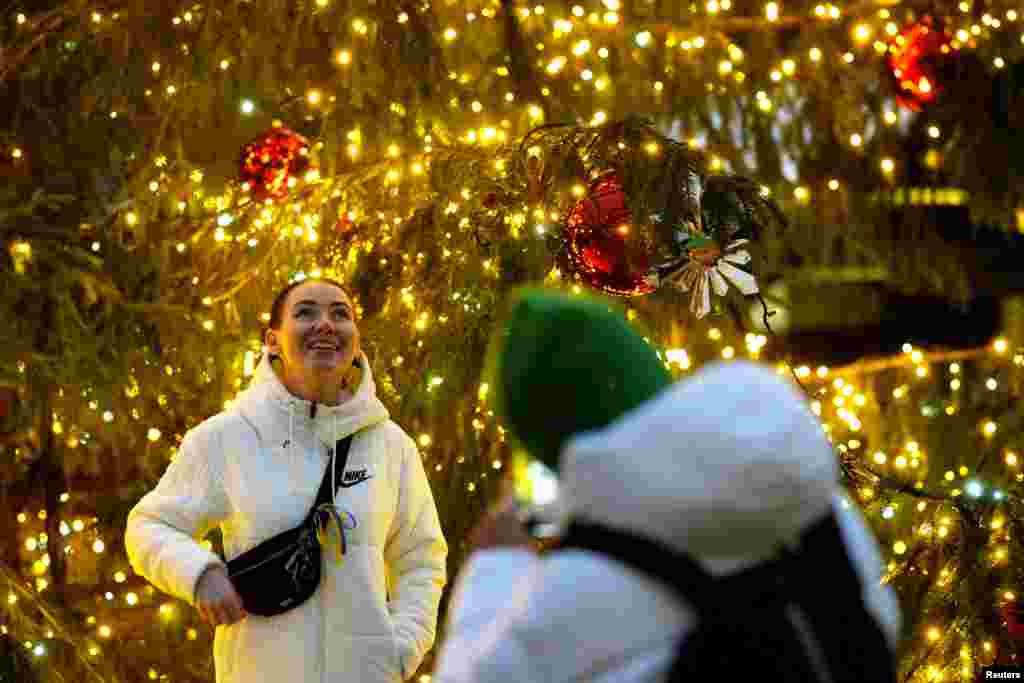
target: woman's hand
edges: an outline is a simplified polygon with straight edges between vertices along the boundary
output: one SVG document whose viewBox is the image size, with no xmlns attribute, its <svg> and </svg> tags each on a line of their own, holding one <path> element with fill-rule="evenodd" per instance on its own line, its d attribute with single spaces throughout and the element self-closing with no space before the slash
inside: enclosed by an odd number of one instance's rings
<svg viewBox="0 0 1024 683">
<path fill-rule="evenodd" d="M 506 547 L 536 550 L 536 542 L 527 532 L 517 513 L 514 499 L 510 494 L 506 494 L 495 504 L 491 508 L 470 534 L 470 543 L 473 548 L 479 550 L 490 548 Z"/>
<path fill-rule="evenodd" d="M 247 615 L 241 598 L 235 589 L 223 566 L 215 565 L 204 571 L 198 582 L 196 593 L 196 606 L 203 620 L 212 626 L 229 625 L 244 619 Z"/>
</svg>

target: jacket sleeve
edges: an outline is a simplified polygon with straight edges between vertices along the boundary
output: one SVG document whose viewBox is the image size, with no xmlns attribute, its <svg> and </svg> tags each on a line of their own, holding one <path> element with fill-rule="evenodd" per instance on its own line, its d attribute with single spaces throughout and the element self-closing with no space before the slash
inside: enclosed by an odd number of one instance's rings
<svg viewBox="0 0 1024 683">
<path fill-rule="evenodd" d="M 537 657 L 530 657 L 524 634 L 529 628 L 526 610 L 540 560 L 533 554 L 519 549 L 503 548 L 477 552 L 469 557 L 454 588 L 449 606 L 444 641 L 438 655 L 432 679 L 436 683 L 538 683 L 548 679 L 549 675 L 537 669 Z"/>
<path fill-rule="evenodd" d="M 392 581 L 389 608 L 393 621 L 404 678 L 413 675 L 434 642 L 441 594 L 446 582 L 447 545 L 443 535 L 433 495 L 417 449 L 409 437 L 402 433 L 401 466 L 396 515 L 384 549 L 384 556 Z"/>
<path fill-rule="evenodd" d="M 125 541 L 128 556 L 133 569 L 164 592 L 194 604 L 196 583 L 203 571 L 213 565 L 223 565 L 223 561 L 213 552 L 205 548 L 196 540 L 227 516 L 228 506 L 223 486 L 223 453 L 218 435 L 208 422 L 187 433 L 177 454 L 154 490 L 143 497 L 129 513 Z"/>
</svg>

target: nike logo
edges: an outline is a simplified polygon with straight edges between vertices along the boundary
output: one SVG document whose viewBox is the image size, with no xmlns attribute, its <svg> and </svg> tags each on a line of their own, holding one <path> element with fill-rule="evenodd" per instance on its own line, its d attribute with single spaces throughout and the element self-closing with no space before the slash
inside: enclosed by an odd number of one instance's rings
<svg viewBox="0 0 1024 683">
<path fill-rule="evenodd" d="M 349 488 L 359 484 L 371 478 L 374 475 L 368 474 L 367 469 L 359 469 L 361 470 L 346 471 L 343 476 L 340 486 L 343 488 Z"/>
</svg>

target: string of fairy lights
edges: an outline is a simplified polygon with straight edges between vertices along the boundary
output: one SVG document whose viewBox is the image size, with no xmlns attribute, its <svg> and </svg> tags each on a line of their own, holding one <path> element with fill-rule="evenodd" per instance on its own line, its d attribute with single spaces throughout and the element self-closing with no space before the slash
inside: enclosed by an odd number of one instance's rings
<svg viewBox="0 0 1024 683">
<path fill-rule="evenodd" d="M 947 404 L 921 414 L 927 418 L 956 417 L 962 406 L 958 397 L 969 392 L 963 373 L 964 364 L 982 361 L 993 365 L 989 375 L 980 380 L 985 392 L 997 392 L 1002 385 L 999 371 L 1024 366 L 1024 353 L 1011 351 L 1007 338 L 999 337 L 989 347 L 961 352 L 926 352 L 906 345 L 901 356 L 840 368 L 776 365 L 781 376 L 793 373 L 810 388 L 809 404 L 841 454 L 855 454 L 874 472 L 906 482 L 919 496 L 908 501 L 879 482 L 851 490 L 850 494 L 866 508 L 883 499 L 887 502 L 874 508 L 881 520 L 891 521 L 901 509 L 913 509 L 917 518 L 904 535 L 899 535 L 889 544 L 888 581 L 907 569 L 905 561 L 916 543 L 953 541 L 957 532 L 956 500 L 965 498 L 999 503 L 1017 495 L 1014 486 L 1024 480 L 1018 448 L 1002 449 L 1003 485 L 980 478 L 965 464 L 945 470 L 937 483 L 929 480 L 930 456 L 912 436 L 890 452 L 879 447 L 867 452 L 868 439 L 863 434 L 872 409 L 877 411 L 878 397 L 858 383 L 885 372 L 904 372 L 908 377 L 891 391 L 890 398 L 896 402 L 909 400 L 915 387 L 946 386 L 951 397 Z M 661 357 L 678 378 L 711 361 L 727 362 L 740 358 L 759 361 L 768 339 L 752 333 L 734 340 L 716 326 L 708 328 L 707 337 L 719 349 L 714 357 L 695 359 L 689 348 L 666 348 Z M 181 620 L 185 613 L 176 602 L 162 599 L 151 586 L 134 587 L 140 582 L 125 562 L 107 580 L 129 588 L 107 590 L 101 595 L 104 603 L 125 607 L 155 607 L 161 620 Z M 49 586 L 45 576 L 49 564 L 45 531 L 46 509 L 16 513 L 25 562 L 34 578 L 34 593 L 44 594 Z M 95 517 L 74 516 L 60 524 L 66 552 L 72 561 L 83 553 L 103 554 L 107 550 Z M 1008 527 L 1005 509 L 993 504 L 988 524 L 996 535 L 988 558 L 994 566 L 1008 562 Z M 101 657 L 104 643 L 118 637 L 117 625 L 97 612 L 85 619 L 94 636 L 82 647 L 89 658 Z M 489 386 L 485 382 L 478 387 L 479 415 L 474 427 L 505 432 L 487 406 Z M 24 648 L 35 657 L 47 656 L 46 640 L 55 636 L 52 628 L 24 641 Z M 975 426 L 980 439 L 992 439 L 1001 429 L 997 419 L 984 418 Z M 5 604 L 9 612 L 26 599 L 25 588 L 10 587 Z M 948 636 L 938 625 L 924 628 L 923 637 L 932 643 Z M 936 578 L 936 586 L 949 585 L 955 570 L 946 567 Z M 420 447 L 429 448 L 433 438 L 429 433 L 415 435 Z M 1000 587 L 1002 600 L 1016 599 L 1012 585 Z M 200 632 L 194 625 L 183 632 L 188 640 L 197 640 Z M 505 465 L 499 457 L 492 462 L 493 470 L 501 470 Z M 479 482 L 467 482 L 467 490 L 472 494 Z M 991 652 L 993 643 L 986 641 L 981 652 Z M 69 504 L 70 493 L 61 495 L 61 504 Z"/>
<path fill-rule="evenodd" d="M 872 401 L 848 376 L 857 374 L 857 370 L 821 367 L 779 365 L 780 374 L 794 373 L 796 377 L 810 384 L 819 384 L 810 408 L 823 419 L 823 427 L 833 437 L 846 433 L 851 435 L 836 444 L 841 454 L 862 451 L 865 441 L 856 434 L 864 427 L 864 417 L 858 411 L 869 406 Z M 684 347 L 666 348 L 664 355 L 667 365 L 678 373 L 683 374 L 711 359 L 727 361 L 740 357 L 758 360 L 768 342 L 767 336 L 750 333 L 736 340 L 716 326 L 707 330 L 707 340 L 718 345 L 717 354 L 703 359 L 691 349 Z M 914 440 L 908 440 L 898 454 L 877 450 L 863 456 L 876 471 L 888 468 L 892 473 L 913 475 L 926 470 L 927 458 Z M 936 356 L 908 346 L 898 362 L 911 370 L 909 381 L 894 388 L 891 395 L 897 401 L 908 397 L 912 383 L 926 383 L 938 378 L 931 366 Z M 962 495 L 977 498 L 989 493 L 984 484 L 968 477 L 970 470 L 962 466 L 944 473 L 944 481 L 957 486 L 941 493 L 927 492 L 928 497 L 951 501 Z M 47 566 L 45 531 L 27 536 L 24 542 L 26 551 L 38 553 L 30 562 L 37 592 L 44 592 L 49 586 L 44 576 Z M 90 542 L 84 531 L 98 520 L 77 518 L 61 526 L 70 538 L 68 548 L 73 549 L 76 538 L 85 538 L 86 552 L 103 553 L 106 545 L 97 533 Z M 150 586 L 140 590 L 106 591 L 103 596 L 106 603 L 130 606 L 151 605 L 159 599 Z M 87 619 L 87 625 L 95 630 L 96 642 L 86 645 L 88 656 L 97 657 L 102 651 L 102 642 L 115 636 L 117 626 L 93 615 Z M 935 521 L 920 526 L 927 530 L 917 534 L 941 540 L 949 536 L 955 517 L 948 511 Z M 985 353 L 993 357 L 1011 359 L 1014 366 L 1024 364 L 1024 354 L 1009 354 L 1009 341 L 1000 337 Z M 891 546 L 890 572 L 894 575 L 900 568 L 899 558 L 907 555 L 914 538 L 894 540 Z M 949 391 L 956 393 L 964 388 L 964 380 L 960 378 L 961 362 L 971 360 L 969 355 L 960 360 L 946 364 Z M 494 414 L 485 407 L 489 387 L 482 385 L 478 388 L 481 410 L 473 428 L 483 431 Z M 866 504 L 885 491 L 877 484 L 854 491 L 861 503 Z M 55 419 L 53 426 L 55 434 L 70 432 L 68 447 L 82 430 Z M 987 418 L 978 425 L 979 433 L 989 439 L 998 433 L 999 423 Z M 257 351 L 249 350 L 240 364 L 242 370 L 238 385 L 252 369 Z M 38 658 L 46 655 L 46 647 L 38 640 L 25 640 L 25 648 Z M 168 620 L 181 618 L 173 603 L 165 603 L 159 609 L 160 618 Z M 37 520 L 45 522 L 45 509 L 33 516 L 23 511 L 17 521 L 26 527 Z M 435 437 L 428 432 L 415 436 L 422 449 L 428 449 Z M 117 418 L 109 411 L 99 411 L 100 405 L 91 406 L 99 418 L 108 424 Z M 1019 463 L 1017 453 L 1008 449 L 1004 457 L 1008 468 L 1015 469 Z M 131 573 L 126 567 L 112 576 L 115 584 L 124 584 Z M 994 392 L 1001 383 L 994 375 L 984 379 L 985 390 Z M 932 626 L 926 632 L 929 642 L 941 638 L 942 630 Z M 919 513 L 938 514 L 939 505 L 928 509 L 923 501 L 916 507 Z M 956 403 L 949 403 L 938 412 L 953 417 L 957 412 Z M 896 508 L 891 503 L 879 512 L 883 519 L 891 518 Z M 137 381 L 125 387 L 125 396 L 138 396 Z M 147 438 L 154 442 L 163 438 L 158 429 L 150 427 Z M 996 551 L 993 562 L 1006 562 L 1006 547 Z M 479 479 L 465 484 L 469 494 L 477 489 Z M 993 488 L 990 494 L 993 500 L 999 500 L 1005 492 Z M 191 627 L 186 631 L 190 640 L 198 637 L 198 629 Z M 504 465 L 501 459 L 494 459 L 492 469 L 500 471 Z M 443 383 L 444 377 L 436 376 L 429 381 L 434 386 Z M 920 478 L 911 483 L 921 490 L 924 485 Z M 12 607 L 18 599 L 12 591 L 9 598 Z M 990 522 L 998 527 L 1002 518 L 997 516 Z M 631 308 L 628 316 L 635 321 L 637 314 Z M 582 290 L 577 285 L 568 289 L 579 294 Z M 941 580 L 949 581 L 948 569 Z M 437 462 L 435 468 L 439 472 L 443 464 Z M 400 365 L 400 356 L 393 361 Z"/>
<path fill-rule="evenodd" d="M 196 167 L 180 178 L 167 171 L 168 157 L 159 154 L 154 163 L 159 172 L 149 185 L 154 206 L 163 198 L 184 194 L 190 199 L 175 202 L 180 213 L 206 212 L 210 216 L 192 238 L 176 244 L 177 253 L 234 244 L 247 251 L 290 238 L 315 245 L 323 228 L 321 207 L 328 201 L 341 197 L 344 178 L 338 182 L 324 181 L 315 167 L 300 178 L 290 178 L 288 184 L 302 200 L 279 206 L 255 206 L 231 189 L 219 195 L 203 186 L 204 172 Z M 576 76 L 600 92 L 611 86 L 611 74 L 597 76 L 584 57 L 608 60 L 608 46 L 598 46 L 598 35 L 612 43 L 617 34 L 597 33 L 594 40 L 580 35 L 586 30 L 611 31 L 621 24 L 616 0 L 606 0 L 604 12 L 587 11 L 577 4 L 568 17 L 553 17 L 542 5 L 518 10 L 527 32 L 551 33 L 552 45 L 536 45 L 539 53 L 563 41 L 576 59 L 556 56 L 541 71 L 545 78 L 567 77 L 574 67 L 581 68 Z M 388 143 L 382 156 L 377 149 L 364 149 L 362 132 L 358 127 L 347 131 L 347 151 L 352 160 L 380 155 L 385 187 L 409 181 L 424 183 L 435 151 L 435 133 L 424 134 L 419 150 L 405 148 L 397 141 Z M 850 50 L 843 53 L 837 63 L 854 64 L 857 49 L 884 54 L 900 29 L 890 9 L 881 7 L 850 26 Z M 975 22 L 969 3 L 960 3 L 961 18 L 953 46 L 967 50 L 1019 21 L 1018 11 L 1010 8 L 1000 18 L 987 13 Z M 467 146 L 488 147 L 505 143 L 511 135 L 512 122 L 509 117 L 448 136 Z M 533 218 L 533 235 L 539 237 L 548 232 L 548 224 L 559 217 L 537 206 L 506 207 L 510 237 L 523 238 L 522 228 Z M 782 87 L 787 80 L 799 78 L 801 69 L 832 60 L 819 48 L 811 48 L 806 56 L 787 56 L 769 72 L 768 80 Z M 744 61 L 743 50 L 731 43 L 724 48 L 729 57 L 718 62 L 718 75 L 741 85 L 748 75 L 736 66 Z M 664 44 L 687 55 L 716 43 L 700 35 L 687 38 L 667 30 Z M 812 20 L 829 23 L 847 19 L 842 9 L 829 3 L 813 7 Z M 23 269 L 33 250 L 28 241 L 16 241 L 10 247 L 16 266 Z M 463 30 L 477 21 L 496 20 L 498 14 L 492 7 L 466 14 Z M 709 20 L 729 15 L 731 3 L 709 2 L 703 9 Z M 447 203 L 446 214 L 458 216 L 461 203 L 470 203 L 471 191 L 467 188 Z M 637 30 L 631 40 L 639 50 L 650 47 L 657 32 Z M 398 226 L 409 215 L 390 210 L 376 212 L 375 219 Z M 807 204 L 815 195 L 806 184 L 791 187 L 793 200 Z M 173 59 L 163 58 L 152 61 L 153 78 L 165 78 Z M 328 100 L 318 88 L 307 91 L 305 103 L 314 110 Z M 346 209 L 344 219 L 353 222 L 372 213 L 369 207 L 353 206 Z M 340 48 L 334 58 L 340 68 L 352 66 L 353 48 Z M 765 22 L 784 21 L 777 2 L 765 5 Z M 199 19 L 198 10 L 173 18 L 174 27 L 186 27 Z M 761 89 L 756 93 L 760 109 L 770 114 L 775 110 L 770 96 Z M 127 210 L 120 220 L 131 229 L 143 219 L 139 210 Z M 534 103 L 526 107 L 531 125 L 543 122 L 543 109 Z M 198 320 L 203 332 L 212 333 L 218 329 L 213 309 L 210 316 Z M 367 34 L 367 20 L 355 18 L 350 29 L 355 38 Z M 887 175 L 896 173 L 896 161 L 883 155 L 878 164 Z M 897 125 L 902 116 L 894 109 L 883 112 L 885 126 Z M 851 133 L 849 143 L 852 148 L 864 147 L 868 133 Z M 461 31 L 450 26 L 443 31 L 444 42 L 457 42 Z M 708 159 L 712 171 L 729 165 L 713 152 Z M 474 114 L 487 115 L 485 104 L 473 99 L 468 106 Z M 468 75 L 454 72 L 449 76 L 471 90 L 472 86 Z M 828 192 L 841 190 L 840 179 L 831 177 L 824 182 Z M 498 178 L 510 160 L 498 157 L 493 164 Z M 243 116 L 255 112 L 252 100 L 243 100 L 240 110 Z M 929 126 L 929 136 L 938 142 L 943 138 L 939 125 Z M 105 17 L 95 13 L 91 20 L 98 31 L 104 26 Z M 15 162 L 23 159 L 23 149 L 14 146 L 9 154 Z M 601 109 L 594 113 L 592 123 L 605 122 L 607 114 Z M 202 303 L 212 309 L 221 296 L 207 296 Z M 239 207 L 255 216 L 249 221 L 239 221 Z M 507 105 L 519 106 L 510 90 L 503 98 Z M 422 311 L 416 325 L 424 325 L 431 314 Z M 18 25 L 28 25 L 28 18 L 23 13 L 16 16 Z M 693 147 L 702 147 L 705 142 L 696 136 L 689 141 Z M 169 97 L 178 91 L 173 82 L 164 88 Z M 996 56 L 993 67 L 1002 68 L 1007 60 Z M 230 70 L 232 59 L 221 60 L 220 69 Z M 89 247 L 100 254 L 101 240 L 94 240 Z M 312 194 L 300 192 L 304 185 L 317 190 Z M 202 278 L 197 275 L 191 284 L 203 287 Z M 457 223 L 463 227 L 471 219 L 464 215 Z M 200 239 L 208 234 L 213 236 L 213 245 Z M 508 67 L 498 67 L 499 75 L 507 75 Z M 116 23 L 120 15 L 114 14 L 108 20 Z M 372 249 L 372 238 L 362 245 Z M 114 119 L 122 114 L 111 110 Z"/>
<path fill-rule="evenodd" d="M 154 164 L 159 171 L 149 185 L 153 207 L 164 197 L 185 195 L 190 199 L 175 202 L 180 213 L 209 213 L 209 219 L 191 238 L 175 245 L 179 254 L 195 248 L 207 249 L 234 243 L 246 251 L 291 237 L 314 245 L 320 238 L 323 204 L 340 197 L 345 177 L 336 182 L 322 179 L 315 167 L 300 178 L 289 178 L 288 185 L 303 199 L 280 206 L 254 206 L 232 188 L 222 194 L 203 187 L 203 169 L 194 168 L 179 177 L 167 171 L 168 157 L 158 154 Z M 542 5 L 518 9 L 526 33 L 549 34 L 552 43 L 535 45 L 538 54 L 564 46 L 575 59 L 559 55 L 546 62 L 540 72 L 544 78 L 579 78 L 600 92 L 613 85 L 609 72 L 595 77 L 590 59 L 607 62 L 610 48 L 598 44 L 602 39 L 610 44 L 623 38 L 616 32 L 622 24 L 617 0 L 605 0 L 603 11 L 589 11 L 577 4 L 566 17 L 555 16 Z M 837 4 L 817 4 L 807 19 L 828 24 L 850 21 L 850 49 L 833 59 L 815 46 L 805 55 L 787 56 L 769 70 L 767 81 L 784 88 L 786 81 L 800 78 L 800 70 L 825 62 L 852 65 L 857 61 L 857 50 L 885 54 L 901 29 L 889 7 L 875 8 L 869 3 L 853 8 L 865 15 L 852 20 Z M 380 158 L 385 186 L 426 181 L 435 149 L 437 133 L 424 133 L 418 151 L 393 140 L 382 150 L 365 148 L 360 127 L 347 131 L 347 153 L 353 159 Z M 954 48 L 971 49 L 1018 22 L 1019 12 L 1011 7 L 1000 16 L 986 13 L 976 22 L 970 4 L 962 1 Z M 647 49 L 664 33 L 665 46 L 686 55 L 715 46 L 721 41 L 671 30 L 657 31 L 635 30 L 631 42 L 638 49 Z M 504 144 L 512 134 L 511 116 L 447 136 L 465 146 L 486 148 Z M 533 235 L 542 236 L 558 215 L 548 215 L 544 208 L 525 206 L 505 207 L 510 237 L 521 238 L 521 230 L 531 218 L 535 221 Z M 731 42 L 724 47 L 727 58 L 717 62 L 718 75 L 740 86 L 749 76 L 737 66 L 744 63 L 744 51 Z M 443 30 L 443 43 L 454 44 L 476 21 L 497 21 L 499 12 L 485 5 L 479 12 L 467 12 L 462 29 L 450 25 Z M 712 1 L 697 9 L 693 16 L 708 20 L 709 35 L 714 35 L 715 21 L 730 15 L 731 3 Z M 768 24 L 805 20 L 781 15 L 780 3 L 766 3 L 763 18 Z M 172 19 L 173 28 L 185 28 L 199 21 L 203 8 L 199 6 Z M 154 58 L 151 70 L 155 79 L 166 78 L 172 64 L 181 57 Z M 31 260 L 31 243 L 19 240 L 10 246 L 16 265 Z M 313 111 L 330 101 L 321 88 L 308 90 L 304 101 Z M 396 210 L 375 211 L 375 219 L 398 226 L 409 214 Z M 810 186 L 797 183 L 791 190 L 794 201 L 807 205 L 815 195 Z M 446 214 L 458 216 L 461 203 L 470 203 L 471 190 L 466 188 L 447 204 Z M 94 30 L 107 30 L 121 18 L 117 13 L 107 17 L 95 12 L 91 17 Z M 356 48 L 339 48 L 333 58 L 339 68 L 351 67 Z M 356 221 L 373 213 L 372 208 L 353 205 L 345 210 L 345 220 Z M 367 19 L 353 18 L 350 29 L 354 42 L 368 33 Z M 526 106 L 530 126 L 544 122 L 543 108 L 534 103 Z M 769 115 L 775 110 L 770 95 L 761 89 L 756 94 L 760 109 Z M 127 210 L 120 220 L 131 229 L 143 219 L 139 210 Z M 852 133 L 848 142 L 852 148 L 865 147 L 869 132 Z M 883 155 L 878 162 L 886 175 L 896 174 L 896 160 Z M 883 112 L 884 126 L 896 125 L 902 117 L 895 108 Z M 205 333 L 217 330 L 216 316 L 212 314 L 198 322 Z M 450 78 L 472 91 L 470 74 L 451 72 Z M 487 116 L 486 106 L 477 98 L 468 103 L 472 113 Z M 729 164 L 712 152 L 708 160 L 712 172 Z M 239 105 L 242 116 L 252 115 L 257 108 L 248 98 Z M 842 188 L 839 178 L 828 178 L 823 189 L 836 192 Z M 521 107 L 510 90 L 500 99 L 509 107 Z M 498 178 L 510 160 L 498 157 L 493 166 Z M 943 135 L 939 125 L 929 126 L 929 136 L 939 143 Z M 9 154 L 14 161 L 23 160 L 23 150 L 16 145 Z M 597 109 L 591 123 L 605 122 L 607 113 Z M 256 215 L 249 221 L 239 221 L 239 208 Z M 168 97 L 180 92 L 172 82 L 163 87 Z M 232 67 L 233 60 L 225 57 L 218 65 L 224 72 Z M 32 26 L 27 15 L 17 14 L 17 25 Z M 993 68 L 1003 68 L 1007 60 L 999 55 L 993 59 Z M 203 305 L 214 307 L 220 296 L 207 296 Z M 94 239 L 90 248 L 99 254 L 103 243 Z M 699 148 L 705 142 L 698 135 L 689 142 Z M 196 239 L 212 233 L 214 245 Z M 498 76 L 508 76 L 508 67 L 498 66 Z M 196 276 L 191 284 L 203 287 L 202 277 Z M 466 215 L 458 220 L 462 227 L 471 219 Z M 302 192 L 303 185 L 317 190 L 311 194 Z M 596 30 L 592 40 L 582 34 Z M 112 119 L 123 115 L 111 110 Z M 330 2 L 317 6 L 325 11 Z M 363 245 L 372 248 L 372 239 Z"/>
<path fill-rule="evenodd" d="M 630 35 L 625 37 L 619 0 L 604 0 L 601 10 L 575 5 L 564 17 L 540 4 L 519 8 L 518 15 L 527 36 L 548 36 L 533 46 L 538 54 L 538 72 L 544 80 L 572 80 L 574 92 L 584 87 L 611 94 L 617 85 L 609 64 L 613 48 L 647 50 L 660 41 L 679 59 L 712 64 L 711 76 L 723 84 L 743 86 L 749 79 L 780 90 L 821 64 L 859 66 L 858 62 L 890 51 L 902 28 L 893 10 L 881 3 L 862 3 L 846 9 L 833 3 L 815 5 L 807 17 L 783 17 L 780 2 L 765 3 L 762 27 L 809 23 L 810 30 L 827 30 L 834 25 L 848 26 L 849 48 L 832 55 L 820 47 L 810 47 L 805 54 L 789 54 L 773 65 L 748 65 L 743 48 L 723 38 L 733 3 L 709 0 L 679 27 L 659 24 L 650 29 L 630 23 Z M 446 131 L 448 138 L 468 145 L 491 146 L 513 139 L 511 113 L 523 107 L 512 90 L 491 89 L 474 98 L 452 98 L 451 107 L 457 111 L 467 110 L 484 122 L 460 131 Z M 150 63 L 154 86 L 145 90 L 146 97 L 180 97 L 187 92 L 173 74 L 183 72 L 190 53 L 187 31 L 198 28 L 207 9 L 199 5 L 172 19 L 170 29 L 184 34 L 180 52 L 153 57 Z M 976 19 L 970 2 L 960 2 L 951 17 L 954 49 L 973 49 L 1019 22 L 1020 10 L 1011 6 L 998 15 L 988 11 Z M 396 183 L 404 174 L 420 175 L 424 164 L 414 157 L 432 152 L 435 134 L 425 134 L 415 150 L 399 141 L 383 142 L 381 150 L 366 150 L 360 127 L 347 131 L 347 154 L 353 161 L 373 155 L 406 161 L 388 170 L 387 181 Z M 453 17 L 441 33 L 441 43 L 454 51 L 467 33 L 479 31 L 478 22 L 498 22 L 501 14 L 494 6 L 483 2 L 480 10 Z M 371 28 L 367 18 L 354 17 L 347 28 L 352 46 L 337 48 L 326 59 L 340 69 L 351 69 Z M 313 115 L 338 104 L 335 97 L 326 94 L 326 87 L 310 87 L 301 99 Z M 96 32 L 115 31 L 124 18 L 117 12 L 107 16 L 98 11 L 91 14 L 91 29 Z M 759 88 L 755 93 L 759 110 L 770 116 L 778 112 L 771 93 Z M 473 92 L 474 73 L 452 71 L 448 77 L 467 92 Z M 537 102 L 524 104 L 531 126 L 544 122 L 544 108 Z M 847 142 L 852 149 L 864 148 L 873 133 L 866 130 L 851 133 Z M 262 110 L 251 98 L 243 98 L 238 106 L 241 116 L 253 116 Z M 814 194 L 807 185 L 798 184 L 791 190 L 796 201 L 808 203 Z M 878 162 L 886 175 L 897 174 L 897 160 L 884 154 Z M 883 126 L 899 123 L 901 114 L 893 107 L 882 112 Z M 667 64 L 665 79 L 651 82 L 652 93 L 662 93 L 673 72 Z M 37 25 L 22 12 L 14 20 L 28 32 Z M 239 61 L 226 56 L 217 63 L 220 71 L 227 72 Z M 992 69 L 1006 68 L 1007 54 L 991 56 Z M 592 113 L 591 124 L 606 122 L 609 113 L 599 108 Z M 8 151 L 12 161 L 23 161 L 24 150 L 15 144 Z M 108 113 L 113 120 L 131 114 L 114 109 Z M 937 142 L 943 134 L 935 125 L 928 132 Z M 825 187 L 836 192 L 840 180 L 828 179 Z M 497 66 L 496 75 L 510 77 L 508 66 Z M 392 104 L 393 114 L 406 115 L 400 102 Z M 399 11 L 397 20 L 400 25 L 408 21 L 408 14 Z M 191 179 L 201 183 L 202 170 L 192 171 Z M 712 156 L 712 169 L 726 161 Z M 482 100 L 494 99 L 493 114 Z M 541 95 L 550 98 L 552 88 L 541 88 Z M 699 33 L 685 25 L 693 25 L 707 29 Z M 317 7 L 326 12 L 330 2 Z M 1024 45 L 1024 33 L 1020 33 L 1019 42 Z M 718 85 L 709 80 L 709 90 Z"/>
<path fill-rule="evenodd" d="M 923 615 L 913 637 L 921 639 L 923 656 L 914 664 L 922 680 L 973 679 L 977 665 L 992 665 L 1007 634 L 979 629 L 971 614 L 991 608 L 1014 609 L 1018 590 L 1010 567 L 1014 509 L 1019 509 L 1022 473 L 1019 442 L 1014 434 L 1004 434 L 1003 418 L 1015 425 L 1013 408 L 1024 356 L 1006 337 L 998 337 L 985 348 L 954 352 L 927 353 L 908 344 L 899 358 L 865 362 L 839 371 L 801 367 L 796 372 L 815 384 L 811 409 L 822 418 L 824 428 L 843 457 L 854 458 L 863 475 L 849 482 L 850 496 L 873 517 L 875 528 L 887 544 L 885 583 L 896 584 L 903 578 L 923 575 L 940 599 L 955 602 L 952 621 L 949 611 L 932 610 Z M 976 528 L 984 538 L 983 558 L 976 572 L 994 573 L 994 594 L 958 598 L 954 591 L 958 579 L 981 580 L 979 576 L 967 577 L 959 555 L 950 551 L 943 562 L 929 569 L 922 556 L 941 557 L 938 548 L 963 548 Z M 948 420 L 964 440 L 951 443 L 937 424 Z M 886 419 L 882 445 L 869 422 Z M 879 382 L 870 391 L 862 384 L 887 375 L 884 397 Z M 894 422 L 892 415 L 901 411 L 915 417 Z M 954 660 L 942 656 L 950 647 L 958 653 Z M 879 402 L 885 402 L 890 408 L 880 413 Z"/>
</svg>

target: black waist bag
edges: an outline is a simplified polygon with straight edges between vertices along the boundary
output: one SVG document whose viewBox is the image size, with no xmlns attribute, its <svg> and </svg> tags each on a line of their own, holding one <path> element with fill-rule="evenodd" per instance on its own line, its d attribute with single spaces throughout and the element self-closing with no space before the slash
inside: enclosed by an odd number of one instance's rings
<svg viewBox="0 0 1024 683">
<path fill-rule="evenodd" d="M 317 537 L 317 527 L 321 506 L 330 503 L 332 490 L 336 490 L 337 482 L 332 482 L 332 469 L 339 476 L 343 476 L 352 435 L 336 443 L 336 467 L 329 462 L 314 504 L 303 523 L 264 541 L 227 563 L 228 574 L 247 612 L 262 616 L 273 616 L 288 611 L 308 600 L 315 592 L 320 582 L 322 569 L 321 550 Z"/>
<path fill-rule="evenodd" d="M 835 518 L 831 514 L 802 533 L 797 552 L 784 550 L 775 558 L 728 576 L 712 576 L 690 557 L 676 552 L 651 539 L 593 524 L 571 523 L 559 548 L 581 548 L 606 555 L 669 586 L 697 612 L 697 626 L 680 641 L 666 682 L 687 683 L 724 677 L 782 683 L 893 683 L 896 679 L 896 662 L 882 631 L 864 605 L 859 580 L 848 555 Z"/>
</svg>

